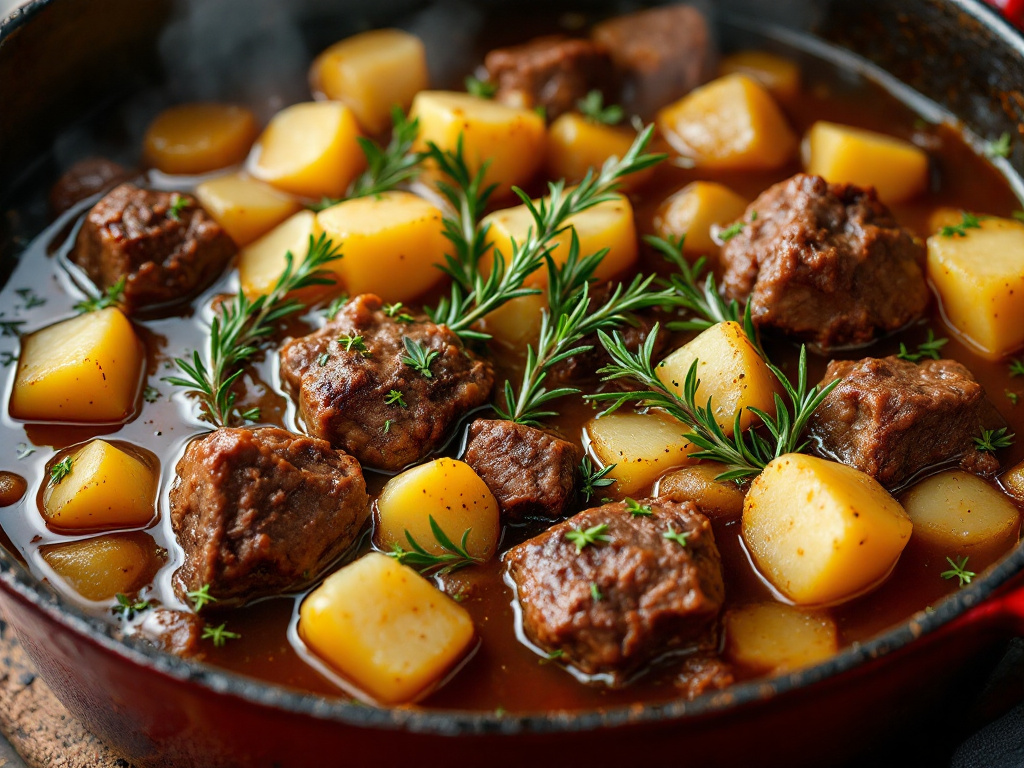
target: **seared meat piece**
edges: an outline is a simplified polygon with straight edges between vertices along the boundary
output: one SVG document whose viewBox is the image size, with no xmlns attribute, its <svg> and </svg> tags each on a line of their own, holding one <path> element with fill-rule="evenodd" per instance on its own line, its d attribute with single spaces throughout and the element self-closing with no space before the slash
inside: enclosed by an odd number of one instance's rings
<svg viewBox="0 0 1024 768">
<path fill-rule="evenodd" d="M 609 674 L 619 684 L 644 665 L 668 651 L 700 643 L 722 606 L 724 591 L 720 558 L 709 521 L 692 502 L 651 499 L 639 503 L 651 506 L 651 516 L 632 516 L 622 501 L 587 510 L 510 550 L 506 556 L 510 575 L 518 590 L 524 631 L 531 641 L 548 652 L 560 651 L 563 660 L 588 674 Z M 603 525 L 607 539 L 579 548 L 567 534 Z M 673 531 L 688 535 L 684 545 L 663 535 Z"/>
<path fill-rule="evenodd" d="M 497 85 L 496 99 L 511 106 L 530 108 L 543 107 L 549 121 L 576 108 L 577 101 L 593 89 L 603 90 L 609 99 L 616 92 L 612 86 L 614 73 L 611 61 L 604 49 L 590 40 L 568 38 L 556 35 L 536 38 L 524 44 L 493 50 L 486 55 L 485 62 L 489 80 Z"/>
<path fill-rule="evenodd" d="M 281 351 L 281 379 L 296 400 L 301 417 L 310 433 L 355 456 L 362 464 L 395 471 L 421 459 L 444 444 L 457 421 L 470 410 L 487 402 L 495 378 L 491 365 L 467 351 L 454 332 L 423 319 L 405 324 L 384 314 L 380 298 L 369 294 L 354 298 L 321 330 L 288 343 Z M 437 355 L 430 364 L 430 378 L 403 362 L 408 353 L 403 340 L 409 339 Z"/>
<path fill-rule="evenodd" d="M 61 176 L 52 188 L 49 195 L 49 205 L 54 216 L 60 215 L 77 203 L 132 178 L 136 173 L 116 163 L 101 157 L 93 157 L 77 161 Z"/>
<path fill-rule="evenodd" d="M 503 420 L 476 419 L 470 426 L 467 448 L 463 458 L 482 478 L 497 500 L 503 521 L 514 522 L 529 517 L 557 518 L 565 514 L 574 499 L 577 466 L 583 455 L 578 447 L 543 430 Z"/>
<path fill-rule="evenodd" d="M 171 525 L 185 553 L 185 561 L 175 574 L 175 589 L 181 597 L 208 584 L 210 593 L 223 605 L 290 590 L 309 582 L 353 544 L 369 514 L 369 501 L 360 467 L 352 457 L 331 448 L 326 442 L 272 427 L 258 428 L 222 428 L 191 442 L 176 467 L 177 480 L 170 493 Z"/>
<path fill-rule="evenodd" d="M 675 681 L 675 686 L 686 699 L 692 700 L 705 693 L 721 690 L 730 686 L 735 682 L 735 676 L 732 668 L 715 654 L 707 652 L 698 652 L 686 658 Z"/>
<path fill-rule="evenodd" d="M 146 612 L 138 627 L 138 631 L 142 638 L 163 651 L 187 658 L 194 657 L 202 653 L 201 637 L 205 622 L 198 614 L 170 609 L 161 608 Z"/>
<path fill-rule="evenodd" d="M 207 215 L 191 195 L 141 189 L 131 184 L 122 184 L 101 199 L 89 212 L 81 228 L 71 258 L 102 291 L 114 285 L 123 277 L 127 279 L 122 303 L 130 311 L 174 304 L 191 298 L 217 278 L 236 251 L 236 246 L 222 228 Z M 177 198 L 185 201 L 174 210 L 174 203 Z"/>
<path fill-rule="evenodd" d="M 720 257 L 725 270 L 724 287 L 728 297 L 750 301 L 753 319 L 760 328 L 776 330 L 811 342 L 823 349 L 864 344 L 873 340 L 877 334 L 893 331 L 920 317 L 928 305 L 929 293 L 921 267 L 925 257 L 924 245 L 907 230 L 898 225 L 887 207 L 877 199 L 874 190 L 843 184 L 829 184 L 820 177 L 799 174 L 766 190 L 749 206 L 743 220 L 749 223 L 722 247 Z"/>
<path fill-rule="evenodd" d="M 828 396 L 812 417 L 809 427 L 821 453 L 853 466 L 873 476 L 886 488 L 894 488 L 928 466 L 960 457 L 977 471 L 994 472 L 999 462 L 990 454 L 977 455 L 972 438 L 980 434 L 981 424 L 980 410 L 985 397 L 983 388 L 963 365 L 951 360 L 929 360 L 916 364 L 892 356 L 880 359 L 868 358 L 857 361 L 833 361 L 828 366 L 823 384 L 842 377 L 842 381 Z"/>
</svg>

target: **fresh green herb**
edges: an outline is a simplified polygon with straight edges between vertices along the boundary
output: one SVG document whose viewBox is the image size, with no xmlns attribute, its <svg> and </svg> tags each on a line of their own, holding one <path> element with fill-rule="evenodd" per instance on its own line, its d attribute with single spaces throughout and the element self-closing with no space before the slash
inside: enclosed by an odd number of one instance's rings
<svg viewBox="0 0 1024 768">
<path fill-rule="evenodd" d="M 201 636 L 202 640 L 211 639 L 215 647 L 223 647 L 228 639 L 239 639 L 241 635 L 226 629 L 226 623 L 215 627 L 204 627 Z"/>
<path fill-rule="evenodd" d="M 0 320 L 0 337 L 12 337 L 16 338 L 20 336 L 20 328 L 24 323 L 26 321 L 19 320 L 15 321 L 7 320 Z"/>
<path fill-rule="evenodd" d="M 1012 359 L 1009 364 L 1009 373 L 1010 377 L 1024 376 L 1024 360 L 1018 359 Z"/>
<path fill-rule="evenodd" d="M 565 538 L 575 544 L 577 549 L 577 553 L 581 552 L 585 547 L 591 544 L 596 545 L 609 542 L 612 538 L 607 534 L 608 524 L 599 524 L 586 529 L 575 529 L 571 530 L 565 534 Z"/>
<path fill-rule="evenodd" d="M 980 437 L 973 438 L 976 449 L 983 452 L 994 452 L 1000 449 L 1011 447 L 1013 444 L 1015 435 L 1012 433 L 1007 434 L 1007 428 L 1002 428 L 995 430 L 991 430 L 983 429 Z"/>
<path fill-rule="evenodd" d="M 560 659 L 564 656 L 564 651 L 561 649 L 557 649 L 547 653 L 545 656 L 538 661 L 539 664 L 544 665 Z"/>
<path fill-rule="evenodd" d="M 590 589 L 592 600 L 595 602 L 600 602 L 604 597 L 603 593 L 600 590 L 596 582 L 590 582 Z"/>
<path fill-rule="evenodd" d="M 753 211 L 748 222 L 741 219 L 718 232 L 717 239 L 723 243 L 727 242 L 742 232 L 748 223 L 756 221 L 758 213 Z"/>
<path fill-rule="evenodd" d="M 16 355 L 9 351 L 0 352 L 0 365 L 5 368 L 9 366 L 13 363 L 18 359 Z"/>
<path fill-rule="evenodd" d="M 26 443 L 22 442 L 17 444 L 16 449 L 16 458 L 19 460 L 23 460 L 35 452 L 35 448 L 31 447 Z"/>
<path fill-rule="evenodd" d="M 383 305 L 382 310 L 385 315 L 396 320 L 396 322 L 407 324 L 413 323 L 415 320 L 409 313 L 401 311 L 403 308 L 403 302 L 397 302 Z"/>
<path fill-rule="evenodd" d="M 970 583 L 977 574 L 975 572 L 965 569 L 969 558 L 970 557 L 966 556 L 955 561 L 949 557 L 945 558 L 952 568 L 941 573 L 941 578 L 946 579 L 958 579 L 960 588 Z"/>
<path fill-rule="evenodd" d="M 53 465 L 50 469 L 50 485 L 59 485 L 71 472 L 73 468 L 73 456 L 67 456 L 59 462 Z"/>
<path fill-rule="evenodd" d="M 343 294 L 333 299 L 328 306 L 320 311 L 329 322 L 335 319 L 339 311 L 348 303 L 349 299 L 348 295 Z"/>
<path fill-rule="evenodd" d="M 584 98 L 577 100 L 577 108 L 581 114 L 591 122 L 608 125 L 616 125 L 624 119 L 625 114 L 623 108 L 618 105 L 612 105 L 604 106 L 602 91 L 593 88 Z"/>
<path fill-rule="evenodd" d="M 430 350 L 420 341 L 406 336 L 403 340 L 407 354 L 401 358 L 401 362 L 417 371 L 425 378 L 429 379 L 434 377 L 429 367 L 440 354 L 438 351 Z"/>
<path fill-rule="evenodd" d="M 544 105 L 540 104 L 533 107 L 533 110 L 542 120 L 547 121 L 547 109 Z"/>
<path fill-rule="evenodd" d="M 161 396 L 161 392 L 154 387 L 147 385 L 143 391 L 143 398 L 146 403 L 155 403 Z"/>
<path fill-rule="evenodd" d="M 687 541 L 691 533 L 686 531 L 676 531 L 672 526 L 669 522 L 668 530 L 662 533 L 662 538 L 672 541 L 684 547 L 687 545 Z"/>
<path fill-rule="evenodd" d="M 119 615 L 128 620 L 133 619 L 137 613 L 141 613 L 151 607 L 150 602 L 146 600 L 132 600 L 122 593 L 117 593 L 115 596 L 117 603 L 110 611 L 115 615 Z"/>
<path fill-rule="evenodd" d="M 384 434 L 388 434 L 392 425 L 392 419 L 387 419 L 384 424 L 382 431 Z"/>
<path fill-rule="evenodd" d="M 1011 217 L 1016 220 L 1024 222 L 1024 210 L 1018 210 L 1011 212 Z"/>
<path fill-rule="evenodd" d="M 347 353 L 356 352 L 362 356 L 367 358 L 372 357 L 372 353 L 368 349 L 362 336 L 358 335 L 348 334 L 335 339 L 339 346 L 342 346 Z"/>
<path fill-rule="evenodd" d="M 397 390 L 393 389 L 385 396 L 385 404 L 390 405 L 397 404 L 399 407 L 406 408 L 407 406 L 403 393 Z"/>
<path fill-rule="evenodd" d="M 24 304 L 24 310 L 32 309 L 46 304 L 46 300 L 40 297 L 30 288 L 15 289 L 15 293 L 21 297 L 25 303 Z"/>
<path fill-rule="evenodd" d="M 326 352 L 320 354 L 317 358 L 317 362 L 319 367 L 324 367 L 330 359 L 330 354 Z"/>
<path fill-rule="evenodd" d="M 171 204 L 166 213 L 167 218 L 180 222 L 181 214 L 189 204 L 187 199 L 183 196 L 177 193 L 173 193 L 170 200 Z"/>
<path fill-rule="evenodd" d="M 1005 395 L 1010 402 L 1014 405 L 1018 405 L 1020 395 L 1016 392 L 1007 389 L 1005 391 Z"/>
<path fill-rule="evenodd" d="M 475 97 L 483 99 L 493 99 L 497 91 L 497 85 L 488 81 L 482 80 L 471 75 L 466 77 L 464 81 L 466 92 Z"/>
<path fill-rule="evenodd" d="M 254 422 L 259 420 L 261 415 L 261 409 L 258 407 L 253 407 L 239 413 L 240 418 L 246 421 Z"/>
<path fill-rule="evenodd" d="M 649 505 L 642 505 L 637 501 L 627 496 L 624 500 L 627 510 L 632 517 L 648 517 L 653 515 L 653 508 Z"/>
<path fill-rule="evenodd" d="M 897 355 L 898 358 L 912 362 L 918 362 L 926 357 L 935 360 L 940 360 L 940 350 L 950 341 L 946 338 L 935 338 L 934 333 L 932 329 L 928 329 L 926 341 L 918 345 L 917 352 L 911 353 L 903 342 L 900 343 L 900 350 Z"/>
<path fill-rule="evenodd" d="M 186 595 L 192 602 L 195 611 L 200 612 L 209 603 L 218 602 L 217 598 L 210 594 L 210 584 L 205 584 L 199 589 L 187 592 Z"/>
<path fill-rule="evenodd" d="M 467 542 L 471 529 L 467 528 L 463 533 L 460 544 L 455 544 L 436 521 L 432 515 L 428 515 L 429 524 L 436 543 L 441 548 L 441 555 L 430 552 L 420 545 L 407 529 L 404 533 L 411 549 L 407 550 L 397 543 L 393 544 L 389 556 L 393 557 L 400 563 L 410 566 L 422 573 L 437 575 L 444 575 L 467 566 L 484 562 L 481 558 L 471 555 L 467 549 Z"/>
<path fill-rule="evenodd" d="M 97 311 L 112 307 L 118 306 L 122 301 L 126 286 L 126 276 L 122 276 L 115 284 L 107 288 L 105 292 L 99 297 L 92 297 L 74 304 L 74 310 L 80 313 L 85 313 Z"/>
<path fill-rule="evenodd" d="M 995 141 L 989 142 L 986 146 L 985 151 L 985 155 L 990 158 L 1006 158 L 1010 155 L 1011 149 L 1011 133 L 1005 132 Z"/>
<path fill-rule="evenodd" d="M 961 223 L 954 225 L 947 225 L 940 228 L 939 235 L 943 237 L 967 237 L 967 229 L 980 229 L 980 217 L 966 211 L 962 211 Z"/>
<path fill-rule="evenodd" d="M 598 489 L 611 486 L 616 482 L 614 478 L 605 477 L 617 466 L 612 464 L 599 469 L 595 467 L 588 456 L 584 456 L 580 465 L 581 483 L 581 493 L 588 502 Z"/>
</svg>

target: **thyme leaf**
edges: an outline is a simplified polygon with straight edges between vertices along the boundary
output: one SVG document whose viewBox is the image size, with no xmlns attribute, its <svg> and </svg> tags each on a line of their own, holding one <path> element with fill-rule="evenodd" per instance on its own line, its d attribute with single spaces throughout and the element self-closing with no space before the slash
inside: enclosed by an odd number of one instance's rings
<svg viewBox="0 0 1024 768">
<path fill-rule="evenodd" d="M 97 311 L 111 307 L 115 307 L 120 305 L 122 301 L 126 286 L 126 276 L 122 275 L 116 283 L 105 290 L 103 294 L 97 297 L 93 297 L 77 302 L 73 307 L 75 311 L 81 314 Z"/>
<path fill-rule="evenodd" d="M 410 548 L 407 550 L 397 543 L 392 545 L 392 551 L 387 554 L 394 558 L 400 563 L 414 568 L 421 573 L 436 575 L 444 575 L 467 566 L 484 562 L 481 558 L 471 555 L 466 548 L 471 529 L 467 528 L 463 533 L 459 544 L 455 544 L 443 530 L 431 514 L 428 519 L 432 534 L 441 551 L 440 555 L 429 551 L 420 545 L 407 529 L 405 535 Z"/>
</svg>

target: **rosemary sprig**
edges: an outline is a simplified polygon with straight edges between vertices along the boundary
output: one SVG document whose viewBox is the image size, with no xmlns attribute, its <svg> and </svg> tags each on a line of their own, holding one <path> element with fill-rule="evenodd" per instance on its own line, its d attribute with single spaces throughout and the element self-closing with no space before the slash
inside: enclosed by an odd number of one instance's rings
<svg viewBox="0 0 1024 768">
<path fill-rule="evenodd" d="M 616 464 L 611 464 L 601 468 L 596 468 L 588 456 L 584 456 L 581 462 L 580 471 L 581 483 L 580 492 L 588 503 L 598 489 L 608 487 L 617 481 L 606 476 L 615 468 Z"/>
<path fill-rule="evenodd" d="M 608 125 L 617 125 L 624 119 L 625 113 L 621 106 L 613 104 L 605 106 L 603 102 L 604 97 L 600 90 L 593 89 L 584 97 L 577 101 L 577 108 L 582 115 L 590 121 L 594 123 Z"/>
<path fill-rule="evenodd" d="M 438 351 L 429 350 L 421 341 L 407 337 L 402 337 L 407 354 L 401 358 L 401 362 L 406 365 L 411 367 L 427 379 L 433 378 L 433 374 L 430 369 L 433 362 L 440 354 Z"/>
<path fill-rule="evenodd" d="M 106 289 L 104 293 L 97 297 L 91 297 L 76 303 L 73 308 L 77 312 L 81 314 L 118 306 L 122 301 L 126 286 L 126 276 L 122 275 L 116 283 Z"/>
<path fill-rule="evenodd" d="M 442 550 L 442 554 L 435 554 L 426 550 L 416 540 L 408 530 L 404 532 L 410 547 L 409 551 L 396 543 L 392 545 L 392 552 L 386 553 L 402 564 L 408 565 L 421 573 L 436 575 L 444 575 L 467 566 L 484 562 L 481 558 L 471 555 L 467 549 L 467 542 L 471 529 L 467 528 L 463 533 L 459 544 L 455 544 L 443 530 L 431 514 L 428 518 L 432 534 L 436 542 Z"/>
<path fill-rule="evenodd" d="M 993 453 L 998 450 L 1013 446 L 1015 434 L 1009 433 L 1006 427 L 995 430 L 982 429 L 981 436 L 973 438 L 974 446 L 980 451 Z"/>
<path fill-rule="evenodd" d="M 493 99 L 497 91 L 497 85 L 489 81 L 480 79 L 471 75 L 465 78 L 464 83 L 467 93 L 475 97 L 483 99 Z"/>
</svg>

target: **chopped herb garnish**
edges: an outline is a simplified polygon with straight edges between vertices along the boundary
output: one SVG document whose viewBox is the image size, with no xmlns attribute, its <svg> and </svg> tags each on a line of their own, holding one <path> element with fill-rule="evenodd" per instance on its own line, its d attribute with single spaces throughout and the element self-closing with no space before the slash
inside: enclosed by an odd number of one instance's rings
<svg viewBox="0 0 1024 768">
<path fill-rule="evenodd" d="M 586 529 L 575 529 L 571 530 L 565 534 L 565 538 L 575 544 L 579 554 L 585 547 L 591 544 L 608 543 L 611 539 L 607 532 L 608 528 L 608 524 L 599 524 Z"/>
<path fill-rule="evenodd" d="M 1005 391 L 1005 395 L 1010 402 L 1014 405 L 1018 405 L 1020 395 L 1016 392 L 1007 389 Z"/>
<path fill-rule="evenodd" d="M 600 90 L 592 89 L 584 98 L 577 100 L 577 108 L 584 117 L 595 123 L 609 125 L 616 125 L 624 119 L 625 114 L 622 107 L 614 104 L 605 106 L 603 102 L 604 98 L 603 94 Z"/>
<path fill-rule="evenodd" d="M 588 502 L 598 489 L 611 486 L 617 481 L 613 478 L 605 477 L 616 467 L 614 463 L 599 469 L 594 466 L 589 456 L 584 456 L 580 464 L 581 485 L 580 492 Z"/>
<path fill-rule="evenodd" d="M 330 354 L 326 352 L 320 354 L 317 358 L 317 362 L 319 367 L 324 367 L 330 359 Z"/>
<path fill-rule="evenodd" d="M 672 526 L 669 522 L 668 530 L 662 533 L 662 538 L 672 541 L 684 547 L 687 545 L 687 541 L 691 534 L 690 532 L 684 531 L 676 531 Z"/>
<path fill-rule="evenodd" d="M 382 307 L 382 311 L 389 317 L 395 319 L 397 323 L 408 324 L 415 322 L 414 317 L 407 312 L 401 311 L 404 306 L 402 302 L 398 302 L 390 304 L 386 304 Z"/>
<path fill-rule="evenodd" d="M 329 321 L 334 320 L 339 311 L 348 303 L 349 297 L 344 294 L 333 299 L 328 306 L 321 311 L 325 318 Z"/>
<path fill-rule="evenodd" d="M 747 224 L 756 221 L 757 217 L 757 212 L 753 211 L 748 222 L 742 219 L 718 231 L 717 239 L 723 243 L 728 241 L 738 235 L 743 231 Z"/>
<path fill-rule="evenodd" d="M 488 81 L 482 80 L 472 75 L 466 77 L 464 81 L 466 92 L 475 97 L 483 99 L 493 99 L 497 91 L 497 85 Z"/>
<path fill-rule="evenodd" d="M 561 649 L 557 649 L 548 653 L 537 662 L 542 665 L 561 659 L 564 655 L 564 651 Z"/>
<path fill-rule="evenodd" d="M 962 587 L 970 583 L 977 574 L 974 572 L 966 569 L 966 567 L 969 557 L 965 556 L 955 561 L 949 557 L 945 558 L 952 568 L 941 573 L 941 578 L 946 579 L 951 579 L 956 578 L 959 582 L 959 587 Z"/>
<path fill-rule="evenodd" d="M 637 501 L 627 496 L 624 500 L 627 510 L 632 517 L 644 517 L 653 515 L 653 508 L 649 505 L 642 505 Z"/>
<path fill-rule="evenodd" d="M 115 596 L 117 603 L 110 611 L 115 615 L 119 615 L 128 620 L 133 619 L 137 613 L 140 613 L 150 608 L 152 604 L 147 600 L 132 600 L 122 593 L 117 593 Z"/>
<path fill-rule="evenodd" d="M 903 342 L 900 343 L 900 350 L 897 355 L 898 358 L 912 362 L 918 362 L 926 357 L 935 360 L 940 360 L 940 350 L 949 342 L 948 338 L 936 338 L 932 329 L 928 329 L 926 341 L 918 345 L 917 352 L 911 353 Z"/>
<path fill-rule="evenodd" d="M 19 320 L 15 321 L 7 320 L 0 320 L 0 336 L 12 337 L 16 338 L 20 336 L 20 326 L 24 325 L 25 321 Z"/>
<path fill-rule="evenodd" d="M 171 197 L 171 204 L 166 213 L 166 217 L 175 221 L 180 221 L 180 215 L 188 205 L 188 200 L 183 196 L 177 193 L 173 193 Z"/>
<path fill-rule="evenodd" d="M 239 415 L 242 420 L 254 422 L 259 420 L 261 416 L 261 409 L 258 407 L 253 407 L 239 413 Z"/>
<path fill-rule="evenodd" d="M 426 346 L 418 340 L 408 337 L 404 337 L 403 340 L 407 354 L 401 358 L 401 362 L 415 370 L 427 379 L 433 378 L 433 374 L 430 369 L 431 364 L 440 354 L 438 351 L 428 350 Z"/>
<path fill-rule="evenodd" d="M 986 156 L 990 158 L 997 158 L 995 157 L 1005 158 L 1009 156 L 1011 151 L 1011 134 L 1005 131 L 997 140 L 987 143 L 985 150 Z"/>
<path fill-rule="evenodd" d="M 604 595 L 600 590 L 596 582 L 590 582 L 590 588 L 591 596 L 594 602 L 599 602 L 603 599 Z"/>
<path fill-rule="evenodd" d="M 99 297 L 92 297 L 79 302 L 74 305 L 75 311 L 83 314 L 117 306 L 121 303 L 126 286 L 126 276 L 122 276 L 115 284 L 111 286 Z"/>
<path fill-rule="evenodd" d="M 966 211 L 961 211 L 961 223 L 954 225 L 947 225 L 940 228 L 939 235 L 943 237 L 967 237 L 967 229 L 981 229 L 980 223 L 981 219 L 977 216 Z"/>
<path fill-rule="evenodd" d="M 0 352 L 0 365 L 6 368 L 13 363 L 18 359 L 16 355 L 9 351 Z"/>
<path fill-rule="evenodd" d="M 471 529 L 467 528 L 463 533 L 459 544 L 455 544 L 436 521 L 432 515 L 428 515 L 428 521 L 435 540 L 442 551 L 441 555 L 430 552 L 420 545 L 407 529 L 404 533 L 411 549 L 407 550 L 397 543 L 392 545 L 392 551 L 387 554 L 401 563 L 410 566 L 422 573 L 437 575 L 444 575 L 467 566 L 484 562 L 481 558 L 471 555 L 467 549 L 467 542 Z"/>
<path fill-rule="evenodd" d="M 143 391 L 143 398 L 146 403 L 155 403 L 161 396 L 161 392 L 151 385 L 147 385 Z"/>
<path fill-rule="evenodd" d="M 1007 434 L 1007 428 L 1002 428 L 995 430 L 989 430 L 983 429 L 980 437 L 973 438 L 974 444 L 979 451 L 986 452 L 994 452 L 997 450 L 1007 448 L 1013 445 L 1015 435 L 1012 433 Z"/>
<path fill-rule="evenodd" d="M 40 297 L 30 288 L 15 289 L 15 293 L 21 297 L 25 301 L 24 308 L 26 310 L 45 305 L 46 304 L 46 300 Z"/>
<path fill-rule="evenodd" d="M 1024 376 L 1024 360 L 1018 359 L 1012 359 L 1009 364 L 1009 373 L 1010 377 Z"/>
<path fill-rule="evenodd" d="M 73 468 L 73 456 L 67 456 L 59 462 L 53 465 L 50 469 L 50 481 L 51 485 L 59 485 L 71 472 Z"/>
<path fill-rule="evenodd" d="M 208 603 L 213 603 L 219 600 L 210 594 L 210 584 L 205 584 L 199 589 L 187 592 L 186 595 L 191 601 L 196 612 L 200 612 Z"/>
<path fill-rule="evenodd" d="M 397 404 L 399 407 L 406 408 L 407 404 L 404 399 L 404 395 L 401 391 L 392 389 L 385 397 L 385 403 L 388 405 L 393 405 Z"/>
<path fill-rule="evenodd" d="M 382 434 L 389 434 L 392 424 L 392 419 L 387 419 L 384 424 L 382 430 Z"/>
<path fill-rule="evenodd" d="M 363 357 L 371 357 L 372 353 L 368 349 L 361 335 L 350 335 L 342 336 L 336 340 L 339 345 L 343 347 L 346 352 L 357 352 Z"/>
<path fill-rule="evenodd" d="M 228 639 L 239 639 L 241 635 L 226 629 L 226 623 L 215 627 L 204 627 L 200 638 L 204 640 L 208 639 L 212 640 L 215 647 L 223 647 Z"/>
</svg>

